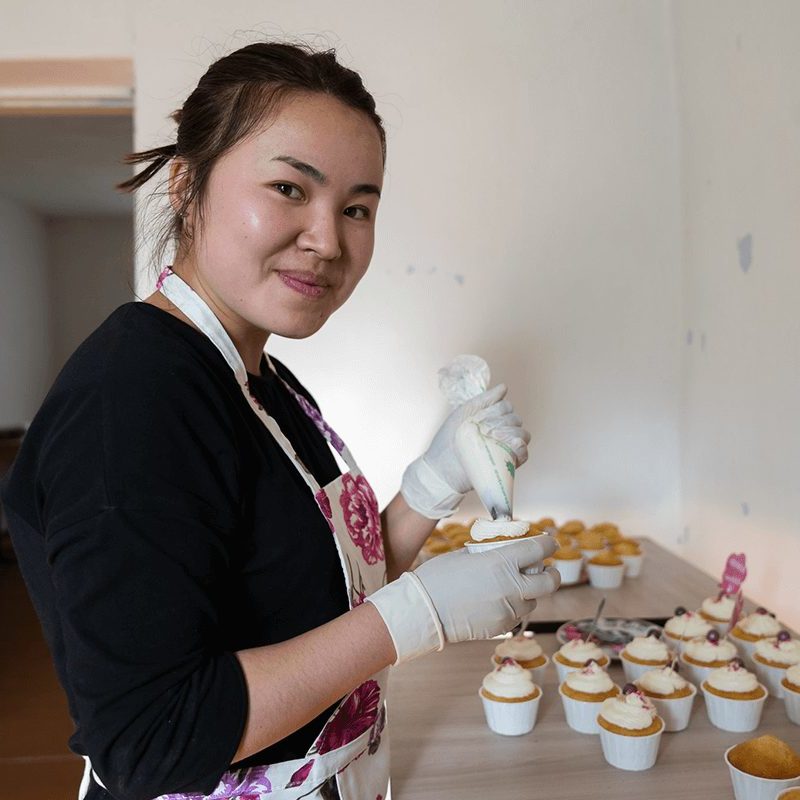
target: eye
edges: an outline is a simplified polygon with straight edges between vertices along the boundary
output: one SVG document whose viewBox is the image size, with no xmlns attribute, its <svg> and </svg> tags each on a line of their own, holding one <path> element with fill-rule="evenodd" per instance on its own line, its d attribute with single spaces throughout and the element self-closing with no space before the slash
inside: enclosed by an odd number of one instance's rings
<svg viewBox="0 0 800 800">
<path fill-rule="evenodd" d="M 290 199 L 303 199 L 304 195 L 301 189 L 293 184 L 280 182 L 271 185 L 279 192 Z"/>
<path fill-rule="evenodd" d="M 371 215 L 370 209 L 363 206 L 352 206 L 345 209 L 344 213 L 351 218 L 361 220 L 369 219 Z"/>
</svg>

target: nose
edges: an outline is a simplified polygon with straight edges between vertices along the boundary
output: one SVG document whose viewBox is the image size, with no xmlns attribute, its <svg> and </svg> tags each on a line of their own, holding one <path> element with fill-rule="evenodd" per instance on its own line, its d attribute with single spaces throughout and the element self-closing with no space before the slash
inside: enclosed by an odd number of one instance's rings
<svg viewBox="0 0 800 800">
<path fill-rule="evenodd" d="M 327 261 L 335 260 L 342 255 L 340 231 L 339 230 L 340 218 L 339 214 L 329 210 L 319 208 L 317 209 L 309 209 L 309 214 L 296 242 L 301 250 L 313 252 L 321 259 Z"/>
</svg>

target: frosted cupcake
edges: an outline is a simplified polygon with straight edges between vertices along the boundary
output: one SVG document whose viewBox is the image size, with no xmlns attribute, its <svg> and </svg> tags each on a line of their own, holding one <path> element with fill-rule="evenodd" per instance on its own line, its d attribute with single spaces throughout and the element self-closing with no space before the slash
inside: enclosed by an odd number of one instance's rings
<svg viewBox="0 0 800 800">
<path fill-rule="evenodd" d="M 793 723 L 800 725 L 800 665 L 796 665 L 788 668 L 782 681 L 782 685 L 785 707 L 787 715 Z"/>
<path fill-rule="evenodd" d="M 568 726 L 579 733 L 596 734 L 600 732 L 597 722 L 598 709 L 603 701 L 617 695 L 620 690 L 607 673 L 597 662 L 591 660 L 582 669 L 568 673 L 559 690 Z"/>
<path fill-rule="evenodd" d="M 709 622 L 719 632 L 723 634 L 727 632 L 734 612 L 737 597 L 720 594 L 715 597 L 711 597 L 704 599 L 699 610 L 700 615 Z"/>
<path fill-rule="evenodd" d="M 628 771 L 641 771 L 651 768 L 656 762 L 661 735 L 664 729 L 664 724 L 651 700 L 632 684 L 626 684 L 622 695 L 604 701 L 601 706 L 598 721 L 601 743 L 604 757 L 611 766 Z"/>
<path fill-rule="evenodd" d="M 800 784 L 800 756 L 785 742 L 771 735 L 766 735 L 731 746 L 725 753 L 725 760 L 728 765 L 735 798 L 783 800 L 788 796 L 782 790 Z"/>
<path fill-rule="evenodd" d="M 764 703 L 768 695 L 766 688 L 758 682 L 756 675 L 745 668 L 741 659 L 737 657 L 726 666 L 712 671 L 701 685 L 705 700 L 706 708 L 710 722 L 720 729 L 732 732 L 746 732 L 754 730 L 758 727 Z"/>
<path fill-rule="evenodd" d="M 512 659 L 507 658 L 484 678 L 479 692 L 489 728 L 496 733 L 504 735 L 521 735 L 530 732 L 535 724 L 542 692 L 534 683 L 530 672 L 523 668 Z"/>
<path fill-rule="evenodd" d="M 640 575 L 644 558 L 641 547 L 637 541 L 630 539 L 621 539 L 612 545 L 612 551 L 621 558 L 625 566 L 625 573 L 626 577 L 634 578 Z"/>
<path fill-rule="evenodd" d="M 753 661 L 757 674 L 773 696 L 782 698 L 784 693 L 782 683 L 788 668 L 795 665 L 800 664 L 800 641 L 792 639 L 788 631 L 781 630 L 775 639 L 762 639 L 755 643 L 755 649 L 753 653 Z"/>
<path fill-rule="evenodd" d="M 559 549 L 552 555 L 552 564 L 559 572 L 561 576 L 561 585 L 568 585 L 577 583 L 580 579 L 583 565 L 583 557 L 580 550 L 572 546 L 559 545 Z"/>
<path fill-rule="evenodd" d="M 549 659 L 544 653 L 541 646 L 536 640 L 534 634 L 528 631 L 524 631 L 520 634 L 506 639 L 497 645 L 494 650 L 493 663 L 501 664 L 504 658 L 512 658 L 523 668 L 531 671 L 535 683 L 541 684 Z"/>
<path fill-rule="evenodd" d="M 690 681 L 699 687 L 709 674 L 714 670 L 725 666 L 739 655 L 734 644 L 720 635 L 713 627 L 704 637 L 697 637 L 685 643 L 683 651 L 680 656 L 682 671 Z"/>
<path fill-rule="evenodd" d="M 684 607 L 680 606 L 675 609 L 674 615 L 664 624 L 664 637 L 673 647 L 679 653 L 683 651 L 686 642 L 698 637 L 704 637 L 712 628 L 711 624 L 696 612 L 687 611 Z"/>
<path fill-rule="evenodd" d="M 754 613 L 742 618 L 732 630 L 730 634 L 731 639 L 743 655 L 748 666 L 754 666 L 752 659 L 756 644 L 760 640 L 776 637 L 782 628 L 777 619 L 761 606 Z"/>
<path fill-rule="evenodd" d="M 568 673 L 583 668 L 589 660 L 594 660 L 600 667 L 607 668 L 609 664 L 609 659 L 596 642 L 588 642 L 581 638 L 572 640 L 564 644 L 553 656 L 553 662 L 556 667 L 559 683 L 564 681 Z"/>
<path fill-rule="evenodd" d="M 605 549 L 587 560 L 587 571 L 591 585 L 596 588 L 603 589 L 615 589 L 621 586 L 625 572 L 625 566 L 621 557 Z"/>
<path fill-rule="evenodd" d="M 470 538 L 465 541 L 464 545 L 470 553 L 481 552 L 503 546 L 527 537 L 542 535 L 542 531 L 534 527 L 528 522 L 517 520 L 505 520 L 477 519 L 470 528 Z"/>
<path fill-rule="evenodd" d="M 632 682 L 636 680 L 646 672 L 653 669 L 667 666 L 671 663 L 673 656 L 666 644 L 655 635 L 648 635 L 633 638 L 619 654 L 627 681 Z"/>
<path fill-rule="evenodd" d="M 646 671 L 636 682 L 639 690 L 649 698 L 655 707 L 659 716 L 663 719 L 666 732 L 675 732 L 684 730 L 688 725 L 697 690 L 695 686 L 681 676 L 678 671 L 669 666 L 658 669 Z"/>
</svg>

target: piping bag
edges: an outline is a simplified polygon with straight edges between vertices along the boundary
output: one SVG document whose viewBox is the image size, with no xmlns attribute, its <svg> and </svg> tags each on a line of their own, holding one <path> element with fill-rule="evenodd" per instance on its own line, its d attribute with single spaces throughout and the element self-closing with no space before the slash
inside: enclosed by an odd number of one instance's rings
<svg viewBox="0 0 800 800">
<path fill-rule="evenodd" d="M 493 520 L 511 520 L 513 516 L 513 495 L 515 471 L 514 457 L 511 448 L 489 435 L 482 427 L 479 419 L 467 418 L 458 428 L 455 435 L 455 444 L 457 455 L 479 498 Z M 477 355 L 459 355 L 447 366 L 438 371 L 440 389 L 452 407 L 457 407 L 487 390 L 490 382 L 490 370 L 488 364 Z"/>
</svg>

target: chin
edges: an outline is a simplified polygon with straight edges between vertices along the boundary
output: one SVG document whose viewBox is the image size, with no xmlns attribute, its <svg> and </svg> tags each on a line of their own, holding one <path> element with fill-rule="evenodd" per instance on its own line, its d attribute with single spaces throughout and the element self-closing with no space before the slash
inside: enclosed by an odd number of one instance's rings
<svg viewBox="0 0 800 800">
<path fill-rule="evenodd" d="M 270 332 L 275 335 L 290 339 L 304 339 L 310 337 L 321 329 L 327 320 L 327 316 L 311 319 L 301 320 L 296 318 L 288 319 L 282 324 L 278 324 L 270 328 Z"/>
</svg>

